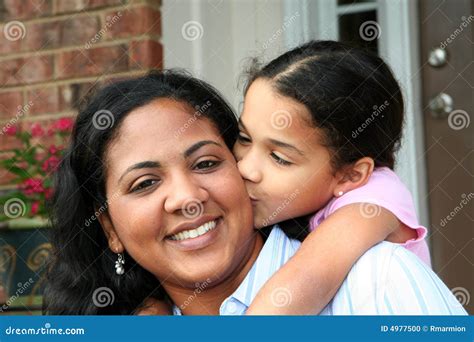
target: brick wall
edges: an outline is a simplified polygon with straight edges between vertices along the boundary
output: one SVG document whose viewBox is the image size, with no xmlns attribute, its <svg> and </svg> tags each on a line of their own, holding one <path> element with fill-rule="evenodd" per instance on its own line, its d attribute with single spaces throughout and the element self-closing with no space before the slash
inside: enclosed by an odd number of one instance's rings
<svg viewBox="0 0 474 342">
<path fill-rule="evenodd" d="M 26 130 L 35 122 L 45 124 L 57 118 L 75 116 L 84 95 L 107 82 L 118 79 L 142 74 L 151 69 L 161 67 L 163 58 L 160 41 L 161 33 L 160 0 L 0 0 L 0 150 L 14 146 L 15 140 L 1 131 L 6 125 L 19 124 Z M 9 182 L 11 178 L 8 172 L 0 169 L 0 189 L 6 189 L 12 186 Z"/>
</svg>

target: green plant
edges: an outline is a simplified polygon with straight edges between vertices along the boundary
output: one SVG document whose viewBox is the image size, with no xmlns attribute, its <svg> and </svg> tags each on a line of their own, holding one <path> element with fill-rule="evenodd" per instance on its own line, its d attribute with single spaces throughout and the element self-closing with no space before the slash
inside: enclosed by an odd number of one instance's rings
<svg viewBox="0 0 474 342">
<path fill-rule="evenodd" d="M 52 174 L 56 169 L 60 162 L 64 153 L 64 148 L 73 126 L 73 120 L 69 118 L 62 118 L 43 128 L 39 123 L 34 123 L 29 131 L 22 130 L 17 126 L 9 126 L 3 129 L 1 133 L 14 137 L 21 142 L 21 147 L 4 150 L 0 151 L 8 157 L 0 161 L 0 166 L 14 175 L 12 183 L 16 185 L 16 189 L 8 193 L 0 198 L 3 209 L 0 213 L 0 222 L 20 217 L 46 216 L 45 202 L 52 196 Z M 54 141 L 46 146 L 37 141 L 43 137 L 49 137 Z"/>
</svg>

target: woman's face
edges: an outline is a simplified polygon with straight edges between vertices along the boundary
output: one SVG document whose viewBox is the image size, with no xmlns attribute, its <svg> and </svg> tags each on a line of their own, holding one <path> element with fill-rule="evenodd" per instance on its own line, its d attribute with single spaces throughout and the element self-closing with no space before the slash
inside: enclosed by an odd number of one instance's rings
<svg viewBox="0 0 474 342">
<path fill-rule="evenodd" d="M 207 118 L 196 119 L 191 108 L 171 99 L 160 99 L 131 112 L 123 122 L 117 138 L 113 140 L 106 152 L 106 191 L 109 204 L 107 213 L 99 218 L 109 240 L 109 245 L 114 252 L 127 251 L 139 264 L 157 277 L 164 284 L 194 288 L 197 282 L 221 280 L 247 261 L 255 244 L 250 200 L 232 154 L 216 129 Z"/>
<path fill-rule="evenodd" d="M 278 95 L 268 80 L 258 79 L 252 83 L 245 97 L 244 108 L 240 118 L 240 132 L 238 140 L 234 146 L 234 153 L 238 161 L 238 167 L 245 181 L 253 206 L 255 227 L 258 228 L 312 213 L 324 206 L 334 194 L 336 179 L 333 175 L 328 148 L 323 145 L 321 132 L 310 123 L 310 114 L 305 106 L 290 98 Z"/>
</svg>

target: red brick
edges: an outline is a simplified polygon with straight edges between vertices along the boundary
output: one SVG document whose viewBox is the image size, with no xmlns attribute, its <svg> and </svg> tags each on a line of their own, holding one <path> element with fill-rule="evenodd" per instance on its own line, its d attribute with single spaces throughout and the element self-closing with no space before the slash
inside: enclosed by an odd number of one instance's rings
<svg viewBox="0 0 474 342">
<path fill-rule="evenodd" d="M 129 53 L 130 61 L 130 65 L 131 69 L 154 68 L 163 68 L 163 52 L 162 45 L 158 42 L 151 40 L 147 40 L 145 41 L 135 41 L 130 43 L 130 55 Z"/>
<path fill-rule="evenodd" d="M 82 45 L 86 44 L 96 35 L 100 28 L 99 17 L 95 15 L 95 16 L 90 15 L 88 16 L 73 17 L 62 22 L 61 42 L 61 46 Z"/>
<path fill-rule="evenodd" d="M 60 22 L 56 21 L 52 21 L 50 22 L 34 23 L 27 25 L 27 32 L 22 49 L 24 51 L 35 51 L 47 49 L 58 48 L 60 41 Z"/>
<path fill-rule="evenodd" d="M 27 92 L 27 102 L 31 102 L 33 104 L 30 109 L 29 113 L 34 114 L 54 113 L 60 111 L 59 102 L 59 96 L 57 87 L 43 87 L 31 90 Z"/>
<path fill-rule="evenodd" d="M 14 118 L 17 113 L 19 109 L 23 104 L 23 96 L 21 91 L 17 91 L 10 92 L 0 93 L 0 119 L 10 119 Z"/>
<path fill-rule="evenodd" d="M 0 63 L 0 87 L 8 85 L 14 85 L 20 83 L 18 79 L 18 73 L 24 62 L 22 58 L 13 59 L 5 60 Z"/>
<path fill-rule="evenodd" d="M 4 12 L 1 18 L 2 21 L 16 20 L 23 19 L 40 17 L 50 15 L 52 8 L 52 0 L 3 0 L 3 6 Z"/>
<path fill-rule="evenodd" d="M 57 4 L 57 13 L 71 12 L 75 12 L 80 11 L 87 9 L 93 9 L 121 4 L 125 1 L 121 0 L 60 0 Z"/>
<path fill-rule="evenodd" d="M 53 58 L 50 56 L 29 56 L 31 57 L 5 60 L 0 63 L 0 86 L 6 86 L 17 85 L 27 83 L 33 83 L 52 79 L 53 73 Z"/>
<path fill-rule="evenodd" d="M 60 106 L 61 110 L 65 110 L 72 109 L 76 110 L 80 108 L 80 107 L 90 94 L 94 93 L 95 89 L 99 87 L 98 83 L 85 82 L 87 83 L 74 83 L 63 86 L 61 86 L 59 91 L 60 99 Z"/>
<path fill-rule="evenodd" d="M 59 78 L 74 77 L 101 75 L 115 72 L 119 72 L 128 70 L 128 63 L 127 46 L 122 44 L 108 47 L 101 47 L 87 50 L 77 51 L 69 51 L 60 53 L 57 57 L 57 70 Z"/>
<path fill-rule="evenodd" d="M 10 136 L 3 133 L 3 131 L 6 126 L 6 124 L 1 124 L 0 127 L 0 151 L 11 150 L 9 149 L 17 148 L 21 148 L 22 144 L 20 140 L 14 136 Z"/>
<path fill-rule="evenodd" d="M 115 11 L 107 13 L 105 17 L 106 21 L 110 23 L 110 27 L 108 27 L 107 34 L 107 38 L 119 38 L 142 35 L 146 34 L 149 35 L 161 35 L 161 17 L 160 12 L 152 8 L 145 6 L 134 8 L 127 10 Z M 117 16 L 116 22 L 114 16 Z"/>
<path fill-rule="evenodd" d="M 19 70 L 16 77 L 21 83 L 28 84 L 44 81 L 47 81 L 53 79 L 53 57 L 50 55 L 45 55 L 43 56 L 31 56 L 24 59 L 23 64 Z"/>
</svg>

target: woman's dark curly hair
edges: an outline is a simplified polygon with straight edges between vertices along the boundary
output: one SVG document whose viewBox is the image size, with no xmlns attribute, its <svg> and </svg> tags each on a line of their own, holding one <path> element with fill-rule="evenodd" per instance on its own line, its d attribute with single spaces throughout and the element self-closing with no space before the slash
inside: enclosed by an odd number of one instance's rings
<svg viewBox="0 0 474 342">
<path fill-rule="evenodd" d="M 181 102 L 189 107 L 191 112 L 199 108 L 199 115 L 210 120 L 219 131 L 229 149 L 232 148 L 238 134 L 237 120 L 233 111 L 216 89 L 208 84 L 195 78 L 180 70 L 153 71 L 145 76 L 111 84 L 98 92 L 78 115 L 73 131 L 70 144 L 55 176 L 55 192 L 51 202 L 52 242 L 54 251 L 54 255 L 47 273 L 47 280 L 44 296 L 44 313 L 56 315 L 85 315 L 106 314 L 123 315 L 130 314 L 143 305 L 146 298 L 151 297 L 162 299 L 166 297 L 158 279 L 135 262 L 131 256 L 125 253 L 125 259 L 127 263 L 126 272 L 120 276 L 115 273 L 114 264 L 118 256 L 109 249 L 107 239 L 101 226 L 96 218 L 98 208 L 107 208 L 105 181 L 104 156 L 109 145 L 118 134 L 121 124 L 130 112 L 159 98 L 169 98 Z M 111 304 L 106 306 L 102 305 L 104 300 Z"/>
</svg>

